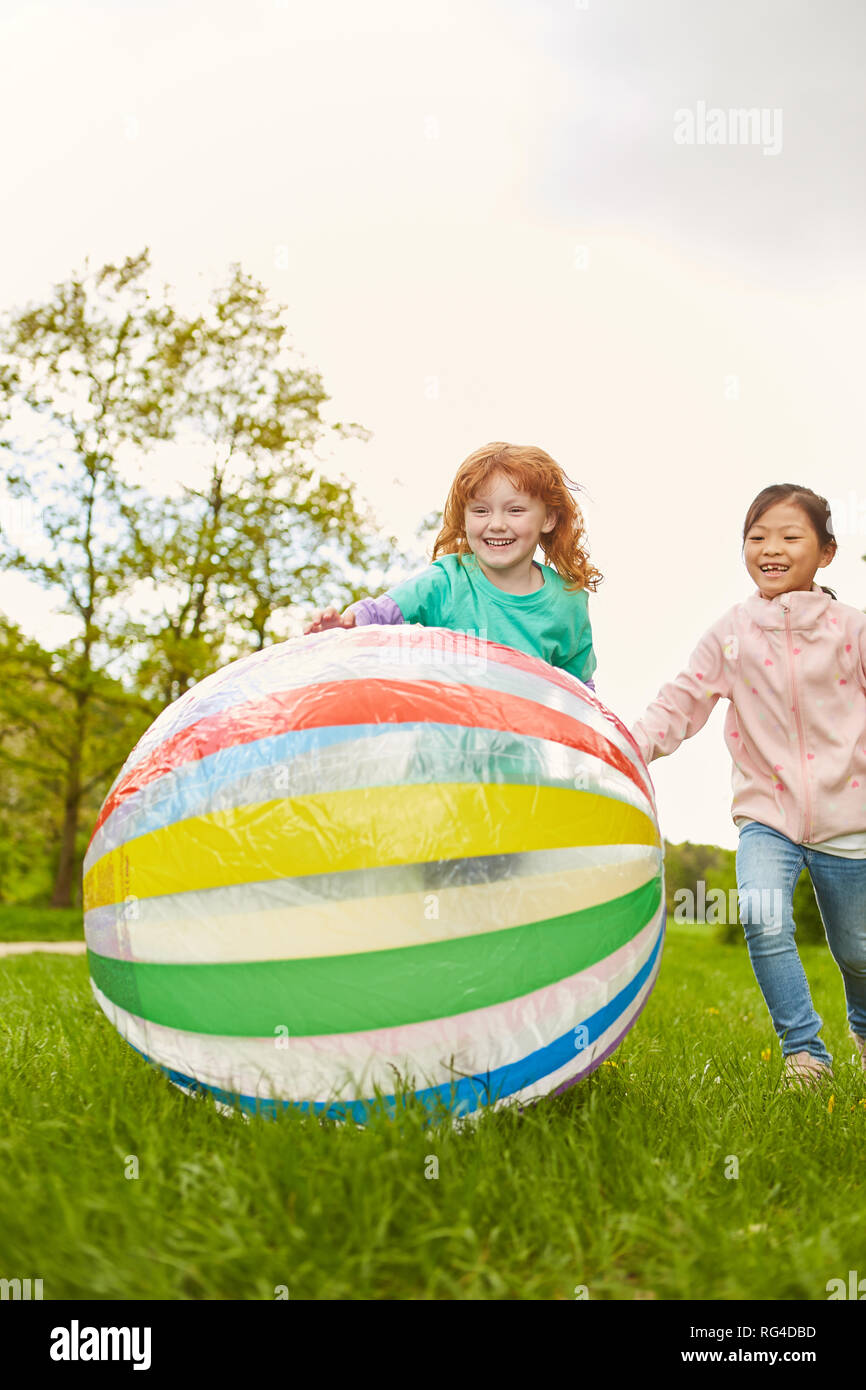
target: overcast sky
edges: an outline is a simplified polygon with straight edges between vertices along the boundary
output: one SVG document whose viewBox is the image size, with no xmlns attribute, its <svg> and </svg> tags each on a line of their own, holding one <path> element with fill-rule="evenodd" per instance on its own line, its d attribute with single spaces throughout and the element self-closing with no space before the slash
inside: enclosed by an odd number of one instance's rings
<svg viewBox="0 0 866 1390">
<path fill-rule="evenodd" d="M 358 0 L 63 3 L 4 2 L 0 14 L 0 110 L 5 134 L 0 308 L 42 299 L 70 272 L 150 248 L 157 274 L 190 303 L 205 296 L 236 259 L 288 306 L 294 341 L 332 395 L 332 417 L 362 421 L 374 439 L 340 447 L 335 462 L 408 549 L 421 517 L 443 504 L 457 465 L 489 439 L 541 444 L 585 487 L 591 556 L 606 578 L 591 602 L 601 697 L 628 723 L 682 666 L 703 630 L 752 589 L 741 560 L 741 524 L 751 498 L 769 482 L 798 481 L 846 504 L 835 516 L 841 552 L 824 577 L 846 603 L 866 607 L 866 472 L 862 463 L 866 208 L 866 18 L 858 0 L 705 3 L 671 0 L 498 0 Z M 666 837 L 735 845 L 720 709 L 698 737 L 652 767 Z M 51 596 L 0 575 L 0 608 L 49 645 L 71 635 Z M 706 112 L 761 111 L 766 139 L 707 144 Z M 684 111 L 694 117 L 695 143 L 674 139 Z"/>
</svg>

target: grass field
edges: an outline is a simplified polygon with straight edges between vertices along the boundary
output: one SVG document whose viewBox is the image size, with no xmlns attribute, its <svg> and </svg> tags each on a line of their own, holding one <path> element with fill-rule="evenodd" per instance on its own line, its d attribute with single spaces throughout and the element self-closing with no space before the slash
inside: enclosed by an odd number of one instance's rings
<svg viewBox="0 0 866 1390">
<path fill-rule="evenodd" d="M 866 1267 L 866 1076 L 850 1062 L 854 1046 L 846 1036 L 841 978 L 825 947 L 800 948 L 837 1075 L 826 1091 L 803 1095 L 780 1090 L 781 1055 L 744 949 L 719 946 L 704 927 L 670 926 L 659 981 L 638 1023 L 613 1058 L 571 1092 L 519 1114 L 495 1112 L 467 1129 L 423 1128 L 424 1112 L 411 1107 L 395 1121 L 379 1118 L 363 1131 L 290 1113 L 275 1121 L 223 1116 L 208 1101 L 188 1098 L 151 1069 L 121 1040 L 91 1000 L 85 959 L 34 955 L 0 960 L 0 1016 L 4 1129 L 0 1144 L 0 1277 L 43 1278 L 45 1299 L 271 1299 L 282 1285 L 293 1299 L 573 1299 L 582 1285 L 591 1299 L 827 1299 L 826 1281 Z"/>
</svg>

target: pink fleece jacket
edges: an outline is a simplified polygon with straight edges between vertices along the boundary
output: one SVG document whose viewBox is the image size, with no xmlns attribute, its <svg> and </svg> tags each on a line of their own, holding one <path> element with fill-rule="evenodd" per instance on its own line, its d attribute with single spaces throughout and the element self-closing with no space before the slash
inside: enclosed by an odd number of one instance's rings
<svg viewBox="0 0 866 1390">
<path fill-rule="evenodd" d="M 631 731 L 646 762 L 670 753 L 703 727 L 719 697 L 730 700 L 724 727 L 725 740 L 732 758 L 732 816 L 751 818 L 783 833 L 796 843 L 830 841 L 836 836 L 866 830 L 866 613 L 832 599 L 813 583 L 811 591 L 793 591 L 768 600 L 758 591 L 726 612 L 701 638 L 684 671 L 663 687 Z"/>
</svg>

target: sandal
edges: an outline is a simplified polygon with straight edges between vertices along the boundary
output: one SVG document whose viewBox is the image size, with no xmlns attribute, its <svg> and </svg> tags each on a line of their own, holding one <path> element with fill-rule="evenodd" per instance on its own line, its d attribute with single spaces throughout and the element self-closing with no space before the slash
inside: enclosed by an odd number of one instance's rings
<svg viewBox="0 0 866 1390">
<path fill-rule="evenodd" d="M 794 1054 L 788 1054 L 784 1060 L 785 1086 L 789 1088 L 809 1086 L 814 1087 L 819 1082 L 833 1077 L 832 1069 L 826 1064 L 807 1051 L 801 1051 Z"/>
</svg>

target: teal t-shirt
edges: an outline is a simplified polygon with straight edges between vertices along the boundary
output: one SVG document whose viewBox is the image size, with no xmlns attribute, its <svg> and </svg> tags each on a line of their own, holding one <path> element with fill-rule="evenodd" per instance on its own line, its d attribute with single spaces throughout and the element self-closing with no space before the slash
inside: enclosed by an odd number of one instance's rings
<svg viewBox="0 0 866 1390">
<path fill-rule="evenodd" d="M 475 556 L 470 553 L 460 563 L 456 554 L 443 555 L 418 574 L 385 591 L 397 605 L 406 621 L 467 632 L 536 656 L 575 675 L 580 681 L 590 680 L 596 668 L 586 590 L 566 592 L 564 579 L 552 568 L 534 561 L 544 580 L 543 586 L 533 593 L 518 596 L 501 590 L 486 577 Z"/>
</svg>

